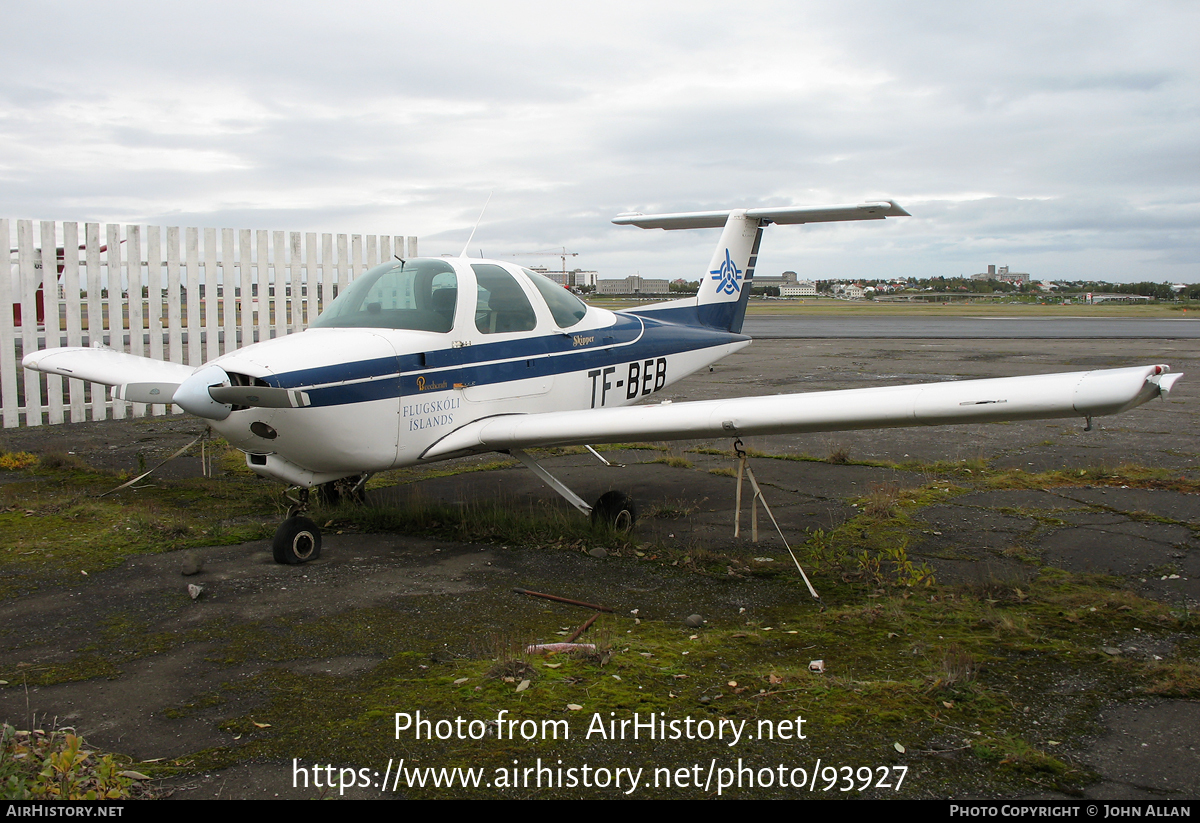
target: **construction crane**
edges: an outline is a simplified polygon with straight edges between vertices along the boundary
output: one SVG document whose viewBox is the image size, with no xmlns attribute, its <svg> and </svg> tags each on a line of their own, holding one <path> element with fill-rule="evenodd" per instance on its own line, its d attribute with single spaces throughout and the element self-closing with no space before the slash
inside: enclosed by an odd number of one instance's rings
<svg viewBox="0 0 1200 823">
<path fill-rule="evenodd" d="M 548 256 L 557 256 L 561 258 L 562 264 L 562 269 L 561 273 L 564 278 L 564 283 L 567 272 L 565 266 L 567 256 L 574 257 L 579 253 L 567 252 L 564 246 L 557 251 L 551 250 L 536 251 L 525 253 L 518 253 L 505 255 L 515 257 Z"/>
</svg>

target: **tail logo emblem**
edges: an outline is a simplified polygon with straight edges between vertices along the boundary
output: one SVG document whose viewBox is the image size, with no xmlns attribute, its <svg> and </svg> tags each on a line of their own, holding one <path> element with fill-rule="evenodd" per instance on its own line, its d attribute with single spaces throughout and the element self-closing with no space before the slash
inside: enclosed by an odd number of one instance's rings
<svg viewBox="0 0 1200 823">
<path fill-rule="evenodd" d="M 712 279 L 718 281 L 716 288 L 718 294 L 723 293 L 733 295 L 740 290 L 739 282 L 742 278 L 742 273 L 732 261 L 730 253 L 726 248 L 725 261 L 718 270 L 711 271 Z"/>
</svg>

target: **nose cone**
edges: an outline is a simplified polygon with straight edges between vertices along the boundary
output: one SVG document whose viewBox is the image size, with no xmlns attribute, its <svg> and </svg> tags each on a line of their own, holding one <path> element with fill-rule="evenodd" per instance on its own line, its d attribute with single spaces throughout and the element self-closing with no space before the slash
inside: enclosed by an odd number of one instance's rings
<svg viewBox="0 0 1200 823">
<path fill-rule="evenodd" d="M 232 406 L 214 401 L 209 392 L 209 388 L 215 386 L 229 386 L 231 382 L 227 373 L 220 367 L 212 365 L 200 369 L 182 382 L 172 398 L 172 402 L 191 414 L 208 420 L 224 420 L 231 414 Z"/>
</svg>

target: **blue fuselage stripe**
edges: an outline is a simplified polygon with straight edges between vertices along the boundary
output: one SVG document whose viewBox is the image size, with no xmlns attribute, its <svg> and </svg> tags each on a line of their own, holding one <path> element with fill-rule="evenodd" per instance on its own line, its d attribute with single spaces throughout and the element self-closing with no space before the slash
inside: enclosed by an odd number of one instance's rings
<svg viewBox="0 0 1200 823">
<path fill-rule="evenodd" d="M 477 386 L 584 371 L 624 363 L 713 347 L 750 339 L 744 335 L 665 322 L 650 317 L 636 318 L 620 315 L 614 326 L 571 334 L 558 334 L 380 358 L 294 371 L 263 378 L 270 386 L 305 390 L 313 406 L 343 405 L 452 389 L 457 386 Z"/>
</svg>

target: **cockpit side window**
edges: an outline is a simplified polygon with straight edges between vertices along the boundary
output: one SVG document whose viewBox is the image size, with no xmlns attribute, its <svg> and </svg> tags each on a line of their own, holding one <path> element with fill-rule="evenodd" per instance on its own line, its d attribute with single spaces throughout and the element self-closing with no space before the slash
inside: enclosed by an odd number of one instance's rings
<svg viewBox="0 0 1200 823">
<path fill-rule="evenodd" d="M 386 328 L 428 331 L 445 333 L 452 329 L 457 301 L 457 277 L 451 264 L 438 260 L 391 261 L 360 275 L 348 289 L 334 300 L 311 326 L 329 328 Z"/>
<path fill-rule="evenodd" d="M 481 333 L 490 334 L 533 330 L 536 325 L 536 316 L 527 296 L 513 275 L 497 264 L 472 264 L 478 284 L 478 294 L 476 310 L 476 326 Z"/>
<path fill-rule="evenodd" d="M 545 301 L 556 324 L 561 328 L 567 328 L 575 325 L 583 319 L 587 312 L 587 305 L 569 291 L 542 274 L 523 268 L 522 270 L 531 280 Z"/>
</svg>

